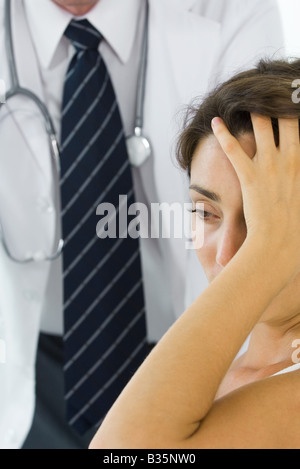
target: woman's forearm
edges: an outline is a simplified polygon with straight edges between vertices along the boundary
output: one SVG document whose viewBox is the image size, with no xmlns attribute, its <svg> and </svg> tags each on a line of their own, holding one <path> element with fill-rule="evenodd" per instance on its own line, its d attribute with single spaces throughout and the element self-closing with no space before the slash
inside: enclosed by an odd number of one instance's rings
<svg viewBox="0 0 300 469">
<path fill-rule="evenodd" d="M 92 447 L 107 448 L 179 448 L 197 431 L 201 433 L 201 422 L 210 410 L 219 386 L 241 346 L 265 310 L 277 295 L 300 271 L 299 239 L 300 223 L 299 211 L 300 193 L 299 120 L 279 120 L 281 142 L 279 148 L 275 145 L 271 119 L 259 116 L 251 116 L 257 143 L 257 153 L 252 159 L 245 153 L 237 139 L 230 134 L 220 119 L 212 120 L 215 135 L 238 175 L 242 190 L 244 214 L 247 226 L 247 237 L 242 247 L 207 289 L 169 330 L 132 379 L 112 408 L 92 443 Z"/>
<path fill-rule="evenodd" d="M 254 243 L 248 242 L 243 246 L 227 267 L 172 327 L 153 351 L 121 395 L 107 416 L 94 441 L 94 445 L 104 448 L 175 447 L 188 438 L 196 431 L 210 409 L 220 384 L 241 346 L 266 308 L 283 286 L 284 280 L 280 262 L 274 255 L 274 250 L 266 250 L 262 240 L 256 239 Z M 272 283 L 268 280 L 272 275 Z"/>
</svg>

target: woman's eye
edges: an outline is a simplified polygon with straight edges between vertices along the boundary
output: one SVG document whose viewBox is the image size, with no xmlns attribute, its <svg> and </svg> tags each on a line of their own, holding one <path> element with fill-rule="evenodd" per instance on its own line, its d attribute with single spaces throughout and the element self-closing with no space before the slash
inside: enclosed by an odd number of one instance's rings
<svg viewBox="0 0 300 469">
<path fill-rule="evenodd" d="M 189 211 L 193 214 L 196 214 L 200 219 L 206 222 L 213 221 L 215 221 L 218 217 L 214 214 L 208 211 L 201 209 L 194 209 Z"/>
<path fill-rule="evenodd" d="M 198 214 L 199 217 L 205 220 L 206 219 L 207 219 L 213 216 L 213 214 L 207 211 L 195 209 L 196 210 L 192 210 L 192 213 L 194 213 Z"/>
</svg>

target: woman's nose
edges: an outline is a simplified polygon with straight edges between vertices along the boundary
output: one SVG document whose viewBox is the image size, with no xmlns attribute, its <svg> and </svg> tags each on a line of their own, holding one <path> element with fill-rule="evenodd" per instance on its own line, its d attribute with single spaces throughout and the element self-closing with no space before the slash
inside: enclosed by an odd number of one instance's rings
<svg viewBox="0 0 300 469">
<path fill-rule="evenodd" d="M 216 262 L 219 266 L 224 268 L 239 250 L 245 240 L 246 234 L 241 228 L 240 226 L 224 226 L 224 227 L 218 242 L 216 258 Z"/>
</svg>

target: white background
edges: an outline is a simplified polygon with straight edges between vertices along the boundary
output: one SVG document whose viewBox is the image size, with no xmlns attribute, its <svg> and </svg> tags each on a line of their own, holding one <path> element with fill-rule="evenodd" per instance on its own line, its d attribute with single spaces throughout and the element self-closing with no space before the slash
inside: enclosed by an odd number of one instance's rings
<svg viewBox="0 0 300 469">
<path fill-rule="evenodd" d="M 277 0 L 279 5 L 282 16 L 283 27 L 286 39 L 286 47 L 287 55 L 291 57 L 300 57 L 300 0 Z"/>
</svg>

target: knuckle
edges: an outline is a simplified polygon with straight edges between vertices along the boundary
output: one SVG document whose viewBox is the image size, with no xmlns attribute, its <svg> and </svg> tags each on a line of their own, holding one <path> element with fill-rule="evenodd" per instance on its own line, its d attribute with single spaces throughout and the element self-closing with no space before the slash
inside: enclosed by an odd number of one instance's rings
<svg viewBox="0 0 300 469">
<path fill-rule="evenodd" d="M 294 156 L 300 156 L 300 151 L 299 144 L 295 141 L 290 141 L 289 143 L 288 141 L 287 149 L 286 151 Z"/>
<path fill-rule="evenodd" d="M 296 145 L 291 144 L 288 154 L 285 155 L 285 163 L 287 167 L 290 171 L 295 172 L 299 170 L 300 164 L 300 152 L 298 146 Z"/>
<path fill-rule="evenodd" d="M 236 141 L 234 139 L 228 138 L 223 142 L 223 149 L 226 154 L 230 154 L 234 152 L 236 150 L 237 146 Z"/>
<path fill-rule="evenodd" d="M 271 124 L 271 120 L 269 117 L 261 115 L 252 115 L 252 119 L 253 123 L 257 129 L 263 131 L 269 129 Z"/>
<path fill-rule="evenodd" d="M 270 119 L 260 119 L 258 122 L 257 126 L 259 130 L 264 131 L 269 130 L 271 126 L 271 122 Z"/>
</svg>

